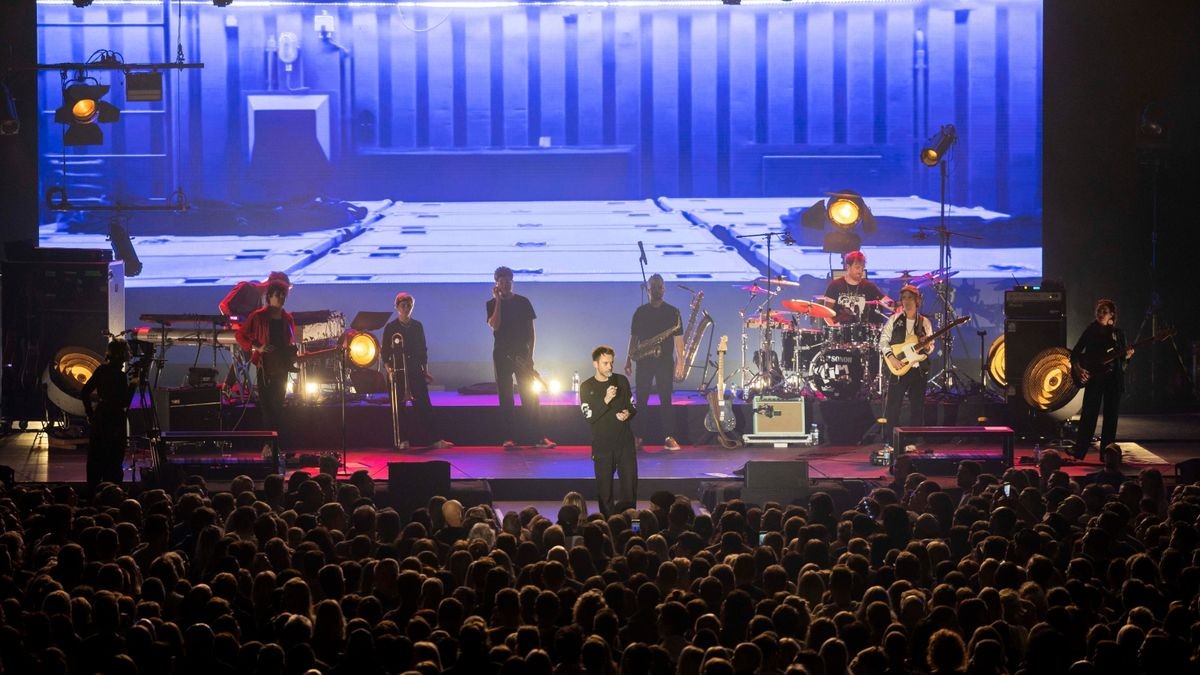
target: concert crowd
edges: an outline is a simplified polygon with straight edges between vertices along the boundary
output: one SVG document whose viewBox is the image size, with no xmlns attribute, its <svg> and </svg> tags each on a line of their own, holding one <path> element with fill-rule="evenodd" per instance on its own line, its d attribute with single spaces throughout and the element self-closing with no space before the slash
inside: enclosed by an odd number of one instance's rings
<svg viewBox="0 0 1200 675">
<path fill-rule="evenodd" d="M 340 483 L 329 474 L 236 478 L 228 491 L 209 490 L 202 478 L 191 478 L 172 493 L 157 488 L 133 493 L 106 482 L 88 499 L 69 486 L 16 485 L 0 493 L 0 667 L 3 673 L 173 673 L 503 675 L 871 675 L 921 673 L 1121 675 L 1199 672 L 1200 485 L 1168 486 L 1153 468 L 1128 479 L 1102 475 L 1076 481 L 1060 471 L 1061 458 L 1047 450 L 1037 468 L 1013 468 L 996 477 L 965 460 L 947 488 L 898 464 L 893 482 L 860 498 L 841 484 L 819 485 L 797 505 L 727 501 L 709 511 L 678 495 L 656 493 L 645 510 L 628 509 L 604 519 L 572 492 L 553 514 L 528 508 L 501 513 L 436 497 L 407 517 L 399 514 L 363 471 Z"/>
</svg>

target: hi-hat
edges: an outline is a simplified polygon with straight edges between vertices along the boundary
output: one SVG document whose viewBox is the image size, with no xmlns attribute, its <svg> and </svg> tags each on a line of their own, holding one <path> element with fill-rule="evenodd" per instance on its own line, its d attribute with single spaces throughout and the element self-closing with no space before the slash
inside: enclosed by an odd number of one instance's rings
<svg viewBox="0 0 1200 675">
<path fill-rule="evenodd" d="M 756 284 L 742 286 L 735 284 L 735 287 L 752 295 L 768 294 L 774 296 L 779 292 L 777 291 L 771 291 Z"/>
<path fill-rule="evenodd" d="M 765 282 L 780 286 L 799 287 L 802 285 L 797 282 L 780 279 L 773 279 L 759 278 L 755 283 L 760 283 Z"/>
<path fill-rule="evenodd" d="M 822 319 L 831 319 L 836 316 L 835 311 L 825 305 L 798 299 L 786 299 L 781 302 L 783 307 L 798 314 L 803 314 Z"/>
</svg>

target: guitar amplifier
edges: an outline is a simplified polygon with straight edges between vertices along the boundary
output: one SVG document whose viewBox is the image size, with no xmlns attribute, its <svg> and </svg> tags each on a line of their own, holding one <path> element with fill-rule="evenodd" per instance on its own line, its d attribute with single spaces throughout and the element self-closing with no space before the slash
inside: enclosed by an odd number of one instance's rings
<svg viewBox="0 0 1200 675">
<path fill-rule="evenodd" d="M 221 428 L 221 391 L 214 386 L 197 387 L 159 388 L 154 391 L 154 402 L 161 430 L 170 431 L 195 430 L 200 431 L 215 431 Z"/>
<path fill-rule="evenodd" d="M 767 443 L 778 446 L 785 446 L 789 444 L 811 444 L 811 436 L 807 431 L 805 404 L 805 399 L 782 399 L 778 397 L 760 396 L 752 399 L 750 410 L 753 420 L 753 433 L 743 435 L 743 441 L 748 444 L 759 443 Z"/>
<path fill-rule="evenodd" d="M 1006 319 L 1045 320 L 1062 320 L 1065 315 L 1065 295 L 1064 291 L 1038 290 L 1010 290 L 1005 292 L 1005 315 Z"/>
</svg>

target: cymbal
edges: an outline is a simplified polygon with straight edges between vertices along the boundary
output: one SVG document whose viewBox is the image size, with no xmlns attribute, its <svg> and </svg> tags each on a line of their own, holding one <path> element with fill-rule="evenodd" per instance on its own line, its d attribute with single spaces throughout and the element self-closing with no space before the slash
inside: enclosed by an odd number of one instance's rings
<svg viewBox="0 0 1200 675">
<path fill-rule="evenodd" d="M 735 287 L 752 295 L 769 294 L 773 296 L 777 294 L 779 291 L 771 291 L 756 284 L 741 286 L 734 284 Z"/>
<path fill-rule="evenodd" d="M 783 307 L 795 313 L 808 315 L 816 318 L 831 319 L 836 316 L 834 310 L 822 304 L 810 302 L 798 299 L 786 299 L 781 302 Z"/>
<path fill-rule="evenodd" d="M 799 287 L 802 285 L 797 282 L 780 279 L 774 279 L 758 278 L 755 283 L 760 283 L 765 282 L 780 286 Z"/>
</svg>

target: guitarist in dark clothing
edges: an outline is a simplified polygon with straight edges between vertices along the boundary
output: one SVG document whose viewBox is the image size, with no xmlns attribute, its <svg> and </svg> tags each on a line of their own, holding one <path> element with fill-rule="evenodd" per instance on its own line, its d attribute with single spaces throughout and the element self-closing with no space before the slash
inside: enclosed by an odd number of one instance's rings
<svg viewBox="0 0 1200 675">
<path fill-rule="evenodd" d="M 1099 414 L 1103 412 L 1103 421 L 1099 448 L 1105 448 L 1114 441 L 1118 422 L 1120 399 L 1124 391 L 1124 364 L 1135 352 L 1128 346 L 1123 331 L 1115 326 L 1117 313 L 1115 303 L 1108 299 L 1099 299 L 1095 306 L 1095 320 L 1084 331 L 1071 352 L 1072 373 L 1076 383 L 1085 388 L 1080 421 L 1073 456 L 1077 459 L 1083 459 L 1089 450 Z"/>
<path fill-rule="evenodd" d="M 537 378 L 532 361 L 536 336 L 534 326 L 536 314 L 529 299 L 513 292 L 513 271 L 503 265 L 494 271 L 495 286 L 492 290 L 493 297 L 486 302 L 487 322 L 493 331 L 494 341 L 493 357 L 501 415 L 509 439 L 502 444 L 505 449 L 515 448 L 516 444 L 511 438 L 514 431 L 515 406 L 513 401 L 512 382 L 515 375 L 523 408 L 528 408 L 527 416 L 530 427 L 524 434 L 537 439 L 533 447 L 548 449 L 556 447 L 554 442 L 539 433 L 539 397 L 534 385 Z"/>
<path fill-rule="evenodd" d="M 268 286 L 266 294 L 267 305 L 251 313 L 236 332 L 237 343 L 245 350 L 251 352 L 251 361 L 257 368 L 259 395 L 259 405 L 265 429 L 279 431 L 289 374 L 293 370 L 297 352 L 294 344 L 295 326 L 293 316 L 283 308 L 289 291 L 288 285 L 281 281 L 272 281 Z"/>
<path fill-rule="evenodd" d="M 596 374 L 580 384 L 580 409 L 592 429 L 592 452 L 600 510 L 606 517 L 627 508 L 636 508 L 638 470 L 634 435 L 629 422 L 636 413 L 628 378 L 613 372 L 615 353 L 610 346 L 598 346 L 592 354 Z M 620 499 L 614 499 L 613 480 L 614 470 L 621 480 Z"/>
</svg>

